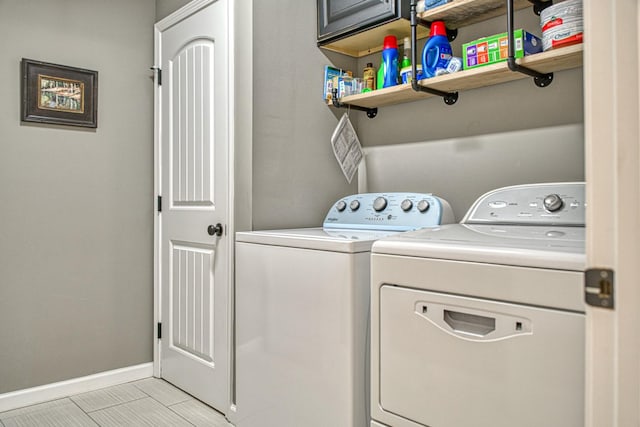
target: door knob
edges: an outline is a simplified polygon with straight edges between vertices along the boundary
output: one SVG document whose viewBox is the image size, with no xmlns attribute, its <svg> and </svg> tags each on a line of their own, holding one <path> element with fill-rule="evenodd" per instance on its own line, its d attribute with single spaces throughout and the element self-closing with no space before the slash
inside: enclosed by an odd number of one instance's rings
<svg viewBox="0 0 640 427">
<path fill-rule="evenodd" d="M 218 236 L 222 236 L 223 232 L 223 228 L 222 224 L 218 223 L 214 226 L 215 225 L 209 225 L 207 229 L 207 231 L 210 236 L 214 236 L 214 235 Z"/>
</svg>

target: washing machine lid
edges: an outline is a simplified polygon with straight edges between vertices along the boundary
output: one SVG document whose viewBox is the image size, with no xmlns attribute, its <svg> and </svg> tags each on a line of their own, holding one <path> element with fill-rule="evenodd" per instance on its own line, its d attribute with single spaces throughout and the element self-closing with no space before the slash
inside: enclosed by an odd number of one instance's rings
<svg viewBox="0 0 640 427">
<path fill-rule="evenodd" d="M 576 271 L 583 271 L 586 267 L 585 244 L 585 227 L 535 226 L 484 224 L 450 224 L 437 227 L 407 232 L 379 240 L 372 247 L 373 253 L 485 263 L 505 265 L 556 269 Z"/>
<path fill-rule="evenodd" d="M 375 240 L 390 236 L 398 233 L 397 231 L 336 229 L 325 229 L 318 227 L 316 228 L 288 229 L 244 232 L 236 232 L 236 242 L 242 242 L 275 246 L 349 253 L 368 252 Z"/>
</svg>

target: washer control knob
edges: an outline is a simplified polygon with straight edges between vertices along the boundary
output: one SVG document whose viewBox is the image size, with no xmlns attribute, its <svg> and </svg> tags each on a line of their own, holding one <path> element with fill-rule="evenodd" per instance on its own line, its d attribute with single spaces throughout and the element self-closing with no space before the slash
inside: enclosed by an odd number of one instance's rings
<svg viewBox="0 0 640 427">
<path fill-rule="evenodd" d="M 346 208 L 346 202 L 341 200 L 336 204 L 336 208 L 339 212 L 343 212 Z"/>
<path fill-rule="evenodd" d="M 419 202 L 418 201 L 417 208 L 418 210 L 423 213 L 427 211 L 429 209 L 430 205 L 428 201 L 424 199 Z"/>
<path fill-rule="evenodd" d="M 373 207 L 376 212 L 379 212 L 384 210 L 387 206 L 387 199 L 383 197 L 380 196 L 375 199 L 373 203 Z"/>
<path fill-rule="evenodd" d="M 545 209 L 550 212 L 555 212 L 561 209 L 564 205 L 562 198 L 557 194 L 551 194 L 544 197 L 543 204 Z"/>
<path fill-rule="evenodd" d="M 360 202 L 358 200 L 354 200 L 350 202 L 350 206 L 349 204 L 351 210 L 354 211 L 358 210 L 360 206 Z"/>
<path fill-rule="evenodd" d="M 401 209 L 406 212 L 410 211 L 411 210 L 413 206 L 413 202 L 411 200 L 407 199 L 406 199 L 401 202 Z"/>
</svg>

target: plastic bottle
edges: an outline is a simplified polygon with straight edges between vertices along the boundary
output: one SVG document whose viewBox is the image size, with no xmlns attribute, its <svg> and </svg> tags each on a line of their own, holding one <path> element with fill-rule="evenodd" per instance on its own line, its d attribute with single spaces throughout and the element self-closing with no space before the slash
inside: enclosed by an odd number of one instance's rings
<svg viewBox="0 0 640 427">
<path fill-rule="evenodd" d="M 430 36 L 423 49 L 422 54 L 423 73 L 425 78 L 435 77 L 438 69 L 446 69 L 449 61 L 452 56 L 452 50 L 446 35 L 446 29 L 443 21 L 435 21 L 431 23 Z"/>
<path fill-rule="evenodd" d="M 379 68 L 378 68 L 376 80 L 376 89 L 382 89 L 384 84 L 384 69 L 382 61 L 381 60 L 381 64 Z"/>
<path fill-rule="evenodd" d="M 376 77 L 376 71 L 372 63 L 367 63 L 363 71 L 363 75 L 364 85 L 363 92 L 368 92 L 376 89 L 376 83 L 375 85 Z"/>
<path fill-rule="evenodd" d="M 384 38 L 381 65 L 378 71 L 378 76 L 377 89 L 384 88 L 396 85 L 398 81 L 398 56 L 397 41 L 395 36 L 389 35 Z"/>
<path fill-rule="evenodd" d="M 404 49 L 403 58 L 401 64 L 400 74 L 401 78 L 401 83 L 409 83 L 411 80 L 411 75 L 412 71 L 411 64 L 411 45 L 409 37 L 404 37 Z"/>
<path fill-rule="evenodd" d="M 401 68 L 405 68 L 406 67 L 411 66 L 411 45 L 410 38 L 405 36 L 404 41 L 404 47 L 403 58 L 401 64 Z"/>
</svg>

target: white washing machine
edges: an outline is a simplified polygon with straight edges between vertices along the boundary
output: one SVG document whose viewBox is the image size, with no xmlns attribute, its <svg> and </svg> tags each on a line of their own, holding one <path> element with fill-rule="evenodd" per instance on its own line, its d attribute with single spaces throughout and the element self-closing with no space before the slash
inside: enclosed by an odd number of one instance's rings
<svg viewBox="0 0 640 427">
<path fill-rule="evenodd" d="M 336 202 L 327 214 L 322 228 L 243 232 L 236 233 L 236 412 L 233 422 L 238 427 L 360 427 L 368 425 L 367 365 L 370 274 L 370 248 L 374 240 L 400 232 L 454 221 L 448 202 L 429 194 L 403 193 L 380 193 L 349 196 Z"/>
<path fill-rule="evenodd" d="M 371 331 L 371 426 L 415 427 L 420 426 L 443 427 L 582 427 L 584 423 L 584 272 L 586 261 L 584 246 L 585 204 L 584 183 L 555 183 L 507 187 L 487 193 L 475 202 L 461 223 L 410 232 L 376 241 L 372 247 Z"/>
</svg>

